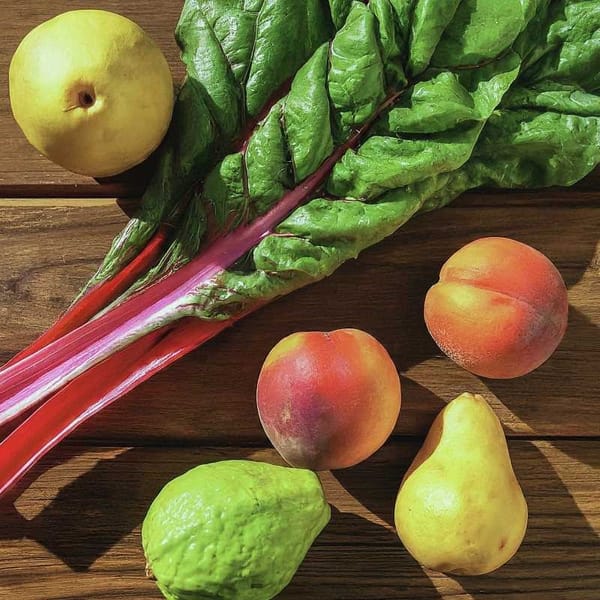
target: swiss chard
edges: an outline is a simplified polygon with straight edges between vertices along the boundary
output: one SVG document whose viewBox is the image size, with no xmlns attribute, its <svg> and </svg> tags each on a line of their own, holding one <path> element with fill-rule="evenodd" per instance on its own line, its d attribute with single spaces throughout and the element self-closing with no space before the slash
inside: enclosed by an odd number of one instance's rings
<svg viewBox="0 0 600 600">
<path fill-rule="evenodd" d="M 600 161 L 599 37 L 600 0 L 457 0 L 442 3 L 425 0 L 305 0 L 187 0 L 177 31 L 188 76 L 180 91 L 171 129 L 165 142 L 157 171 L 145 194 L 139 214 L 115 241 L 104 263 L 59 326 L 0 371 L 0 423 L 43 400 L 45 404 L 0 444 L 0 490 L 5 489 L 45 452 L 81 422 L 161 368 L 267 302 L 332 273 L 341 264 L 387 236 L 416 214 L 441 207 L 464 191 L 481 185 L 505 187 L 570 185 L 585 175 Z"/>
</svg>

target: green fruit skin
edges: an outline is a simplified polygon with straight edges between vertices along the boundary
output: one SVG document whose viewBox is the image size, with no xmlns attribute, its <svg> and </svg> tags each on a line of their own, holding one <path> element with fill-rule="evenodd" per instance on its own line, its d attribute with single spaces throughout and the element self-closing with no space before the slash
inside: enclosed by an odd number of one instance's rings
<svg viewBox="0 0 600 600">
<path fill-rule="evenodd" d="M 199 466 L 168 483 L 152 504 L 142 526 L 142 542 L 148 566 L 164 596 L 169 600 L 270 600 L 282 591 L 289 583 L 316 537 L 329 521 L 331 513 L 318 478 L 313 472 L 256 462 L 239 460 L 218 462 Z"/>
</svg>

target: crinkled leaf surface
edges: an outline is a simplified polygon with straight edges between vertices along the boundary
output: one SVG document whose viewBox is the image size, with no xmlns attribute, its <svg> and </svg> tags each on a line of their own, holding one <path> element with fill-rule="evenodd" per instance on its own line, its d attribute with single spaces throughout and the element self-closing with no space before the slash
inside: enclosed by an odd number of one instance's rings
<svg viewBox="0 0 600 600">
<path fill-rule="evenodd" d="M 171 213 L 180 215 L 176 239 L 160 269 L 165 270 L 191 259 L 201 244 L 257 221 L 266 225 L 249 247 L 240 247 L 239 260 L 195 290 L 198 317 L 224 319 L 324 277 L 365 248 L 388 236 L 415 214 L 443 206 L 464 191 L 482 185 L 512 188 L 572 184 L 600 163 L 600 0 L 451 0 L 373 0 L 369 3 L 341 0 L 188 0 L 177 32 L 188 72 L 157 174 L 146 195 L 143 215 L 149 215 L 147 228 Z M 259 113 L 260 122 L 243 143 L 227 156 L 227 149 Z M 286 217 L 271 224 L 268 216 L 292 197 L 296 203 Z M 142 216 L 123 234 L 117 254 L 123 253 L 123 239 L 132 240 L 132 229 L 145 221 Z M 180 198 L 192 198 L 182 209 Z M 280 87 L 291 79 L 288 90 Z"/>
<path fill-rule="evenodd" d="M 199 214 L 198 207 L 188 209 L 188 201 L 196 185 L 202 181 L 208 169 L 223 157 L 248 124 L 258 117 L 262 108 L 279 87 L 286 83 L 309 58 L 318 47 L 331 38 L 334 28 L 328 3 L 319 0 L 186 0 L 176 31 L 176 37 L 187 74 L 176 101 L 171 127 L 162 147 L 156 172 L 145 192 L 139 214 L 115 240 L 101 267 L 86 288 L 114 275 L 146 244 L 161 222 L 167 221 L 177 225 L 176 240 L 168 252 L 170 256 L 165 264 L 180 264 L 197 251 L 204 229 L 194 222 Z M 349 8 L 350 2 L 333 1 L 339 20 Z M 183 247 L 188 249 L 187 255 L 178 251 Z"/>
</svg>

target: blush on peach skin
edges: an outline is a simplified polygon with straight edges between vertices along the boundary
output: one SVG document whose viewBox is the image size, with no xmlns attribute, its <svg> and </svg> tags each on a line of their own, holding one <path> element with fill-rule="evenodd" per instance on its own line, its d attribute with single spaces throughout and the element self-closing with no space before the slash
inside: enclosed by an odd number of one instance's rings
<svg viewBox="0 0 600 600">
<path fill-rule="evenodd" d="M 345 329 L 329 333 L 319 332 L 305 332 L 292 334 L 277 344 L 268 356 L 261 371 L 257 387 L 257 404 L 262 425 L 268 437 L 286 461 L 295 466 L 321 470 L 345 468 L 361 462 L 377 450 L 391 434 L 399 414 L 401 398 L 400 381 L 395 365 L 386 350 L 375 338 L 359 330 Z"/>
<path fill-rule="evenodd" d="M 553 354 L 566 332 L 568 313 L 568 302 L 566 286 L 558 270 L 546 256 L 528 245 L 506 238 L 491 237 L 474 241 L 456 252 L 442 267 L 440 281 L 429 290 L 425 302 L 425 322 L 430 333 L 442 351 L 462 367 L 480 376 L 501 379 L 518 377 L 536 369 Z"/>
</svg>

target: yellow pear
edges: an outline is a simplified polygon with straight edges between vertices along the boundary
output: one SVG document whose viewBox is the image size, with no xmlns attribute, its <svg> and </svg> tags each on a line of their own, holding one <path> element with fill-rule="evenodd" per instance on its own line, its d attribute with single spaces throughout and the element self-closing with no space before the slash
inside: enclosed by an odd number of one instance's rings
<svg viewBox="0 0 600 600">
<path fill-rule="evenodd" d="M 526 531 L 528 515 L 527 504 L 513 470 L 505 437 L 500 422 L 487 402 L 481 396 L 464 393 L 449 403 L 436 418 L 423 445 L 402 481 L 395 505 L 395 522 L 398 534 L 406 548 L 420 564 L 438 571 L 462 575 L 477 575 L 491 572 L 506 563 L 518 550 Z"/>
<path fill-rule="evenodd" d="M 119 14 L 98 10 L 77 10 L 64 13 L 37 26 L 22 40 L 11 61 L 9 76 L 11 106 L 16 120 L 31 144 L 51 160 L 73 172 L 96 177 L 110 176 L 124 171 L 143 161 L 159 145 L 167 130 L 171 117 L 174 100 L 173 81 L 167 61 L 158 46 L 137 24 Z"/>
</svg>

